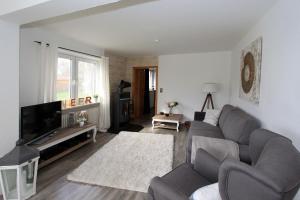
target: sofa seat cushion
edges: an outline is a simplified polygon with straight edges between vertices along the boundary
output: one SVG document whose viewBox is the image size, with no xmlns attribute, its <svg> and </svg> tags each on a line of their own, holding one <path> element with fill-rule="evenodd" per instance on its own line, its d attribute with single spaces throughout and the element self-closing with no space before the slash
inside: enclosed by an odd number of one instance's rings
<svg viewBox="0 0 300 200">
<path fill-rule="evenodd" d="M 219 130 L 221 129 L 217 126 L 214 126 L 208 123 L 201 121 L 192 121 L 189 130 Z"/>
<path fill-rule="evenodd" d="M 193 136 L 199 136 L 210 137 L 215 138 L 224 139 L 224 135 L 223 135 L 221 130 L 218 126 L 214 126 L 210 124 L 204 122 L 198 121 L 193 121 L 189 130 L 188 137 L 191 143 L 192 137 Z M 190 142 L 189 144 L 191 144 Z"/>
<path fill-rule="evenodd" d="M 162 177 L 163 181 L 175 189 L 176 189 L 182 192 L 186 195 L 189 196 L 195 191 L 199 188 L 207 185 L 212 184 L 211 183 L 195 171 L 190 164 L 182 164 L 164 176 Z"/>
</svg>

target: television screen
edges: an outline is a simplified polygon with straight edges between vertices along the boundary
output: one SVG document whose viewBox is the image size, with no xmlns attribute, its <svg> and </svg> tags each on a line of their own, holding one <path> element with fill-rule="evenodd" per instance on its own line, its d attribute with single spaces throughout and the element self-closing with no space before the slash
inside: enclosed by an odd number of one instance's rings
<svg viewBox="0 0 300 200">
<path fill-rule="evenodd" d="M 54 132 L 56 130 L 61 127 L 61 101 L 56 101 L 58 102 L 54 102 L 36 105 L 24 107 L 21 108 L 21 123 L 20 138 L 24 144 L 27 144 L 35 141 Z"/>
</svg>

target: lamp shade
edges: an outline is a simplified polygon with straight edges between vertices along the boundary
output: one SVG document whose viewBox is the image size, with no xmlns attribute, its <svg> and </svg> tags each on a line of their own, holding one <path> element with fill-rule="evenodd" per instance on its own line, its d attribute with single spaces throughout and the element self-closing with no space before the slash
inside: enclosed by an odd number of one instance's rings
<svg viewBox="0 0 300 200">
<path fill-rule="evenodd" d="M 215 83 L 204 83 L 203 86 L 203 92 L 208 93 L 216 93 L 217 91 L 217 84 Z"/>
</svg>

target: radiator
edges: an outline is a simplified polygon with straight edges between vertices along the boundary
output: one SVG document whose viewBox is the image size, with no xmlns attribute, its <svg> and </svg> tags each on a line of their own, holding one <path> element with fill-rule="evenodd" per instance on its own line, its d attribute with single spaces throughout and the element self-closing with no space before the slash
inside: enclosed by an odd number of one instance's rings
<svg viewBox="0 0 300 200">
<path fill-rule="evenodd" d="M 78 113 L 82 111 L 86 111 L 88 115 L 88 122 L 96 124 L 97 128 L 99 127 L 99 118 L 100 104 L 98 103 L 93 103 L 91 104 L 84 105 L 82 106 L 78 106 L 62 109 L 62 128 L 64 128 L 68 127 L 69 123 L 69 117 L 70 113 L 74 113 L 75 114 L 74 118 L 75 120 L 75 124 L 77 123 L 78 115 Z"/>
</svg>

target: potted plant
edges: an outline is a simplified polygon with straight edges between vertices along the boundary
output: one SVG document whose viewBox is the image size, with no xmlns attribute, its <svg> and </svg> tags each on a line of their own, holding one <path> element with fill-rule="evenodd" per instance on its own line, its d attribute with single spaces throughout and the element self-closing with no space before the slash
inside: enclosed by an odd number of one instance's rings
<svg viewBox="0 0 300 200">
<path fill-rule="evenodd" d="M 87 121 L 86 113 L 84 112 L 80 112 L 78 116 L 77 122 L 78 122 L 80 127 L 83 127 L 85 122 Z"/>
<path fill-rule="evenodd" d="M 96 94 L 92 97 L 94 98 L 94 102 L 97 103 L 98 101 L 98 97 L 100 97 Z"/>
<path fill-rule="evenodd" d="M 173 108 L 177 106 L 178 104 L 178 102 L 174 101 L 173 102 L 169 102 L 167 103 L 169 110 L 169 115 L 170 115 L 174 114 L 172 112 Z"/>
</svg>

